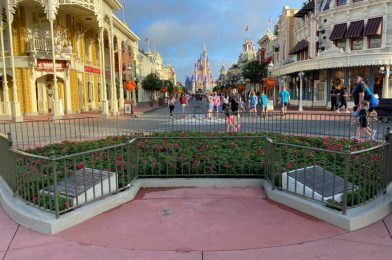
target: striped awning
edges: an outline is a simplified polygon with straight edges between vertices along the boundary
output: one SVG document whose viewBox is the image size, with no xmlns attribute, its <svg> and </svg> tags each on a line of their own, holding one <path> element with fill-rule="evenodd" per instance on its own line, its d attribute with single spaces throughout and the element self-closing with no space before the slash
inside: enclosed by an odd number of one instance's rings
<svg viewBox="0 0 392 260">
<path fill-rule="evenodd" d="M 289 54 L 292 55 L 298 53 L 307 49 L 308 47 L 308 43 L 305 39 L 303 40 L 302 40 L 296 44 L 294 48 L 291 50 Z"/>
<path fill-rule="evenodd" d="M 332 32 L 330 36 L 330 40 L 333 41 L 344 39 L 345 39 L 346 34 L 347 30 L 347 24 L 345 23 L 343 24 L 339 24 L 335 25 Z"/>
<path fill-rule="evenodd" d="M 362 20 L 360 21 L 351 22 L 349 27 L 347 31 L 346 38 L 349 38 L 362 37 L 364 32 L 364 21 Z"/>
<path fill-rule="evenodd" d="M 369 19 L 366 25 L 364 32 L 364 36 L 376 35 L 380 35 L 382 34 L 382 30 L 383 18 L 381 17 L 377 18 L 375 18 Z"/>
<path fill-rule="evenodd" d="M 306 5 L 305 3 L 304 5 L 294 16 L 294 17 L 301 18 L 303 17 L 310 12 L 314 12 L 315 2 L 314 0 L 311 0 L 313 1 L 309 1 Z"/>
</svg>

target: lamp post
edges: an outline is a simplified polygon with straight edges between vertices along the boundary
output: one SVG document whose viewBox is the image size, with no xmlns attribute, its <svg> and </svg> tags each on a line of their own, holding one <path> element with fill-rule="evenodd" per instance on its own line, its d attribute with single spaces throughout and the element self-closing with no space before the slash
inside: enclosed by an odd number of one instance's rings
<svg viewBox="0 0 392 260">
<path fill-rule="evenodd" d="M 268 65 L 267 69 L 268 75 L 271 79 L 273 67 L 274 66 L 272 62 L 272 60 Z M 275 100 L 276 92 L 276 85 L 273 90 L 273 96 Z M 266 95 L 268 94 L 266 93 L 265 93 Z"/>
<path fill-rule="evenodd" d="M 384 83 L 382 91 L 382 98 L 389 98 L 389 82 L 390 70 L 390 66 L 386 66 L 386 68 L 382 66 L 381 68 L 380 66 L 380 73 L 384 75 Z"/>
<path fill-rule="evenodd" d="M 303 104 L 302 100 L 303 94 L 303 78 L 305 74 L 305 73 L 301 71 L 298 75 L 300 79 L 300 83 L 299 104 L 298 111 L 303 111 Z"/>
</svg>

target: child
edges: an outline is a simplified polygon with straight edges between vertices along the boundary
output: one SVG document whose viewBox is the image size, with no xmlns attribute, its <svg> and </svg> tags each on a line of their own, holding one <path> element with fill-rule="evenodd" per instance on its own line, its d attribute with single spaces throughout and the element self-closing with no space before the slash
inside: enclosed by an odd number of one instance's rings
<svg viewBox="0 0 392 260">
<path fill-rule="evenodd" d="M 268 107 L 268 99 L 264 92 L 263 91 L 260 97 L 260 101 L 262 105 L 262 116 L 264 119 L 267 115 Z"/>
<path fill-rule="evenodd" d="M 226 122 L 226 132 L 232 132 L 234 129 L 234 116 L 232 112 L 231 105 L 231 103 L 229 102 L 225 104 L 225 108 Z"/>
<path fill-rule="evenodd" d="M 369 137 L 373 142 L 375 139 L 376 131 L 372 131 L 368 125 L 368 103 L 366 100 L 362 100 L 359 108 L 358 117 L 358 121 L 359 123 L 357 127 L 356 136 L 355 141 L 359 141 L 361 136 L 361 130 L 365 130 L 364 131 Z"/>
</svg>

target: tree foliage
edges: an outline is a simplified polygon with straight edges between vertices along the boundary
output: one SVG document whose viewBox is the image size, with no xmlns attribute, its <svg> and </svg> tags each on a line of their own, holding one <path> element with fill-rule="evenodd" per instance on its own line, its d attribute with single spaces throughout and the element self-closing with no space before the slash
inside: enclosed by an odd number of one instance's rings
<svg viewBox="0 0 392 260">
<path fill-rule="evenodd" d="M 268 64 L 266 63 L 260 63 L 260 62 L 256 60 L 249 63 L 245 66 L 242 72 L 242 74 L 244 78 L 249 80 L 252 83 L 257 83 L 262 82 L 260 81 L 268 76 L 268 72 L 267 68 Z"/>
<path fill-rule="evenodd" d="M 162 82 L 162 86 L 167 88 L 170 95 L 171 94 L 174 92 L 174 82 L 171 80 L 163 80 Z"/>
<path fill-rule="evenodd" d="M 162 87 L 163 86 L 162 81 L 156 73 L 150 73 L 150 74 L 146 76 L 147 77 L 143 79 L 142 84 L 142 88 L 149 91 L 159 91 Z"/>
</svg>

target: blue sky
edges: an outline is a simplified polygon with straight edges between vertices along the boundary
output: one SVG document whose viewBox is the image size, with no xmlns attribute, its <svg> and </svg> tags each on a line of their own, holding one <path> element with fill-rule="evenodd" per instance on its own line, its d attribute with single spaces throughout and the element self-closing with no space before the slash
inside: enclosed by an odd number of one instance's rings
<svg viewBox="0 0 392 260">
<path fill-rule="evenodd" d="M 146 38 L 150 38 L 150 49 L 159 51 L 163 57 L 166 64 L 172 64 L 176 69 L 178 81 L 184 82 L 187 75 L 191 75 L 195 60 L 199 57 L 205 42 L 214 78 L 218 76 L 222 63 L 227 67 L 236 62 L 241 51 L 243 42 L 249 36 L 245 29 L 249 25 L 249 35 L 256 43 L 257 39 L 265 33 L 268 28 L 268 21 L 270 17 L 275 25 L 284 5 L 299 8 L 304 1 L 300 0 L 142 0 L 125 0 L 125 20 L 129 26 L 140 38 L 139 48 L 147 50 Z M 123 20 L 123 11 L 116 14 Z"/>
</svg>

